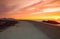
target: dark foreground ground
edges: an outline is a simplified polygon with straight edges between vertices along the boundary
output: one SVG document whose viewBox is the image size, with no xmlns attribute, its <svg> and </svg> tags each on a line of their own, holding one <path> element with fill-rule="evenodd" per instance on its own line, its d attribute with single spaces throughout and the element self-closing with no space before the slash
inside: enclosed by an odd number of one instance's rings
<svg viewBox="0 0 60 39">
<path fill-rule="evenodd" d="M 4 32 L 0 32 L 0 39 L 60 39 L 60 27 L 57 27 L 54 25 L 47 24 L 42 22 L 38 22 L 28 21 L 19 21 L 17 24 L 10 27 L 4 30 L 2 31 Z"/>
</svg>

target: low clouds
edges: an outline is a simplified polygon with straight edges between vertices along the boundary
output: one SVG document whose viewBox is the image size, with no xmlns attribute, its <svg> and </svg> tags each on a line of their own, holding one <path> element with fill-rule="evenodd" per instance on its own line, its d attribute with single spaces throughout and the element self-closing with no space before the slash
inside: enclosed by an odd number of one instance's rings
<svg viewBox="0 0 60 39">
<path fill-rule="evenodd" d="M 55 0 L 53 0 L 53 2 L 51 2 L 52 0 L 49 1 L 49 0 L 47 0 L 40 2 L 41 0 L 0 0 L 0 19 L 1 17 L 11 17 L 12 16 L 13 17 L 14 16 L 14 17 L 19 17 L 21 15 L 20 12 L 18 12 L 21 8 L 23 12 L 22 13 L 26 16 L 27 15 L 33 13 L 32 11 L 30 13 L 29 10 L 26 10 L 27 8 L 25 8 L 25 11 L 22 8 L 32 5 L 39 2 L 39 4 L 36 4 L 36 5 L 32 6 L 34 8 L 35 7 L 37 11 L 38 9 L 41 10 L 41 8 L 45 9 L 44 8 L 55 7 L 56 6 L 58 7 L 59 6 L 60 7 L 60 5 L 57 5 L 57 4 L 60 4 L 60 2 Z M 43 4 L 44 6 L 41 5 Z M 29 9 L 30 7 L 28 7 Z M 38 12 L 40 12 L 39 10 Z M 28 14 L 27 11 L 28 11 Z M 19 14 L 16 14 L 19 13 Z M 49 4 L 51 4 L 49 5 Z M 50 5 L 52 5 L 50 6 Z M 43 8 L 43 7 L 45 7 Z M 17 12 L 15 13 L 15 12 Z M 34 13 L 36 13 L 34 12 Z M 20 15 L 18 16 L 18 15 Z M 34 9 L 33 9 L 34 10 Z M 60 9 L 59 9 L 60 10 Z M 24 13 L 23 13 L 24 12 Z M 25 13 L 25 14 L 24 13 Z M 40 13 L 39 13 L 40 14 Z M 13 15 L 12 15 L 13 14 Z M 34 15 L 34 14 L 33 14 Z"/>
</svg>

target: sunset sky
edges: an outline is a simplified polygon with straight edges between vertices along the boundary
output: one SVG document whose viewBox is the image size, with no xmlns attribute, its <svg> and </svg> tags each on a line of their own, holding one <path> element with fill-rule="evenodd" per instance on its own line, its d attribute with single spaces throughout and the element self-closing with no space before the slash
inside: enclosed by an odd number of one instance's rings
<svg viewBox="0 0 60 39">
<path fill-rule="evenodd" d="M 52 17 L 54 19 L 52 20 L 57 19 L 59 18 L 60 20 L 60 0 L 56 1 L 58 0 L 8 0 L 10 1 L 4 0 L 6 1 L 2 0 L 4 1 L 0 1 L 0 18 L 10 18 L 21 19 L 30 20 L 43 19 L 41 20 L 46 19 L 48 20 L 49 18 L 51 20 Z M 47 1 L 47 2 L 46 3 L 46 1 Z"/>
</svg>

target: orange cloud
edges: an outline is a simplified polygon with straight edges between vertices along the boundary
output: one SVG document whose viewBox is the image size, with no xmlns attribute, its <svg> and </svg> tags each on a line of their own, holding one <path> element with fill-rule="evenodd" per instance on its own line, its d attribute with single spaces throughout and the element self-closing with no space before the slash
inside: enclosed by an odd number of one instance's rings
<svg viewBox="0 0 60 39">
<path fill-rule="evenodd" d="M 4 14 L 0 14 L 0 17 L 11 18 L 19 19 L 28 20 L 41 20 L 39 19 L 44 20 L 56 20 L 60 19 L 60 1 L 55 1 L 55 0 L 48 2 L 50 1 L 46 2 L 48 0 L 41 2 L 40 2 L 30 6 L 23 8 L 22 9 L 17 7 L 17 8 L 5 14 L 3 13 Z"/>
</svg>

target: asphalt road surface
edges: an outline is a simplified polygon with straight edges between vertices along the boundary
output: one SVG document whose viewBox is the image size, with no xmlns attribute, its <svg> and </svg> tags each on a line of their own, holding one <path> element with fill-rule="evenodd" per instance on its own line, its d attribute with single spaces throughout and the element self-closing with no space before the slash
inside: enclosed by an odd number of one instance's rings
<svg viewBox="0 0 60 39">
<path fill-rule="evenodd" d="M 40 22 L 36 23 L 38 22 L 25 21 L 19 21 L 19 23 L 18 23 L 14 26 L 12 26 L 8 28 L 2 32 L 0 32 L 0 39 L 59 39 L 59 34 L 60 29 L 58 29 L 55 27 L 49 27 L 47 26 L 51 26 L 53 25 L 48 25 Z M 56 34 L 57 32 L 58 34 Z M 55 32 L 56 30 L 56 33 Z"/>
</svg>

